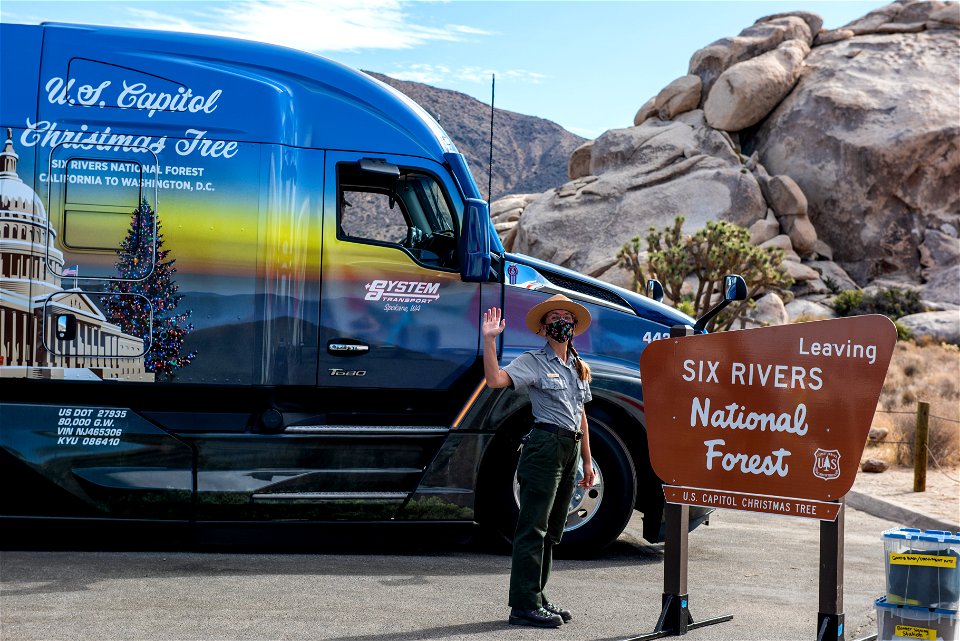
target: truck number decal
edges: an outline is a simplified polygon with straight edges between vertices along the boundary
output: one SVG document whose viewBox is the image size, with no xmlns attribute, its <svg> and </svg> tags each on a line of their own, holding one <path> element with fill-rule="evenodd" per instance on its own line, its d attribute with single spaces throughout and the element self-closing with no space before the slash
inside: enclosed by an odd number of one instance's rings
<svg viewBox="0 0 960 641">
<path fill-rule="evenodd" d="M 651 343 L 652 341 L 669 338 L 669 332 L 654 332 L 652 333 L 648 331 L 643 336 L 642 341 L 646 343 Z"/>
<path fill-rule="evenodd" d="M 109 409 L 64 407 L 58 409 L 56 429 L 57 446 L 104 446 L 111 447 L 120 446 L 128 410 L 122 409 Z"/>
</svg>

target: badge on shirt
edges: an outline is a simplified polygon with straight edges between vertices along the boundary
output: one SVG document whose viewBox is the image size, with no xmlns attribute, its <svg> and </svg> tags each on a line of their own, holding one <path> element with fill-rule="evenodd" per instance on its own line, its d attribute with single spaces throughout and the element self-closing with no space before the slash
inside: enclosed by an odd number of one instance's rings
<svg viewBox="0 0 960 641">
<path fill-rule="evenodd" d="M 546 374 L 548 378 L 560 378 L 560 374 L 552 372 L 550 372 Z"/>
</svg>

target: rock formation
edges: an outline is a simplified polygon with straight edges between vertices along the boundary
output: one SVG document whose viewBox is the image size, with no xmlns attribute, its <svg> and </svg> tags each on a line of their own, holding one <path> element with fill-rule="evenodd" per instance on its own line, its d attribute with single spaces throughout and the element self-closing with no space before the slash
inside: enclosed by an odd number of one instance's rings
<svg viewBox="0 0 960 641">
<path fill-rule="evenodd" d="M 952 12 L 960 16 L 960 7 L 936 2 L 892 4 L 846 27 L 854 36 L 814 48 L 805 61 L 804 73 L 792 91 L 752 134 L 740 136 L 746 151 L 755 150 L 768 172 L 788 174 L 800 187 L 808 200 L 808 215 L 822 238 L 832 247 L 840 264 L 862 285 L 881 275 L 937 283 L 945 270 L 952 273 L 953 292 L 936 283 L 925 296 L 960 304 L 960 281 L 955 256 L 960 246 L 956 233 L 960 216 L 960 119 L 957 62 L 960 51 L 959 31 L 949 23 L 930 20 L 934 14 L 951 20 Z"/>
<path fill-rule="evenodd" d="M 515 251 L 532 255 L 587 273 L 603 274 L 597 270 L 603 265 L 610 267 L 619 248 L 634 235 L 645 232 L 650 226 L 665 227 L 679 214 L 687 216 L 687 227 L 694 229 L 704 226 L 707 221 L 720 218 L 748 226 L 765 215 L 767 210 L 758 180 L 745 168 L 729 136 L 706 125 L 702 110 L 692 110 L 668 122 L 653 117 L 638 127 L 606 131 L 589 148 L 589 173 L 541 195 L 524 210 L 513 247 Z M 630 281 L 624 272 L 612 279 L 622 284 Z M 582 242 L 584 228 L 591 230 L 589 243 Z M 586 166 L 584 157 L 570 168 Z"/>
<path fill-rule="evenodd" d="M 882 277 L 887 283 L 917 285 L 928 309 L 955 312 L 960 304 L 960 80 L 960 7 L 954 2 L 899 0 L 839 29 L 824 32 L 820 17 L 803 11 L 764 17 L 735 37 L 722 39 L 692 54 L 688 74 L 674 81 L 639 108 L 632 127 L 611 130 L 575 149 L 568 162 L 569 182 L 536 196 L 527 196 L 519 220 L 501 221 L 514 249 L 626 286 L 627 274 L 614 267 L 617 250 L 632 237 L 669 224 L 678 214 L 686 217 L 685 230 L 691 232 L 718 218 L 749 227 L 752 243 L 784 249 L 782 269 L 796 279 L 792 293 L 810 303 L 829 303 L 829 295 L 841 290 L 865 286 Z M 830 308 L 798 303 L 787 309 L 768 298 L 763 303 L 778 318 L 830 317 Z"/>
</svg>

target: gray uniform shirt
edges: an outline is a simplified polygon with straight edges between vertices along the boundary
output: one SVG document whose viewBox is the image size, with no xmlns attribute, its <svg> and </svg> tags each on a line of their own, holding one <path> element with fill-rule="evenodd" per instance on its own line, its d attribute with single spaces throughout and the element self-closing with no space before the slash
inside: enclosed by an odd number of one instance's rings
<svg viewBox="0 0 960 641">
<path fill-rule="evenodd" d="M 533 415 L 536 421 L 554 424 L 575 432 L 580 427 L 584 403 L 589 402 L 592 398 L 589 383 L 579 379 L 574 363 L 574 357 L 568 352 L 567 363 L 562 362 L 547 342 L 542 349 L 525 352 L 503 368 L 509 375 L 516 390 L 528 389 L 531 402 Z"/>
</svg>

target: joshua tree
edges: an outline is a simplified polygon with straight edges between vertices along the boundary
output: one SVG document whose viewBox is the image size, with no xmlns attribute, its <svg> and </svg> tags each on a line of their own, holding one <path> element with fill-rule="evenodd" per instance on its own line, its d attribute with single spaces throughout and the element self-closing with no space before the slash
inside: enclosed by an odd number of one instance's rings
<svg viewBox="0 0 960 641">
<path fill-rule="evenodd" d="M 647 250 L 645 261 L 641 249 L 641 239 L 638 235 L 621 248 L 617 255 L 618 264 L 632 273 L 634 290 L 642 291 L 648 276 L 660 281 L 668 298 L 681 309 L 695 316 L 700 316 L 716 303 L 721 292 L 723 276 L 734 272 L 743 276 L 748 286 L 747 300 L 733 303 L 710 322 L 708 329 L 727 330 L 746 313 L 754 297 L 768 290 L 782 290 L 793 284 L 792 278 L 777 269 L 783 258 L 782 250 L 760 248 L 751 244 L 748 231 L 743 227 L 724 221 L 711 221 L 702 229 L 691 235 L 684 235 L 681 230 L 685 218 L 680 216 L 675 219 L 673 226 L 659 230 L 651 227 L 646 238 Z M 684 280 L 691 275 L 696 276 L 695 290 L 690 293 L 682 293 Z"/>
</svg>

